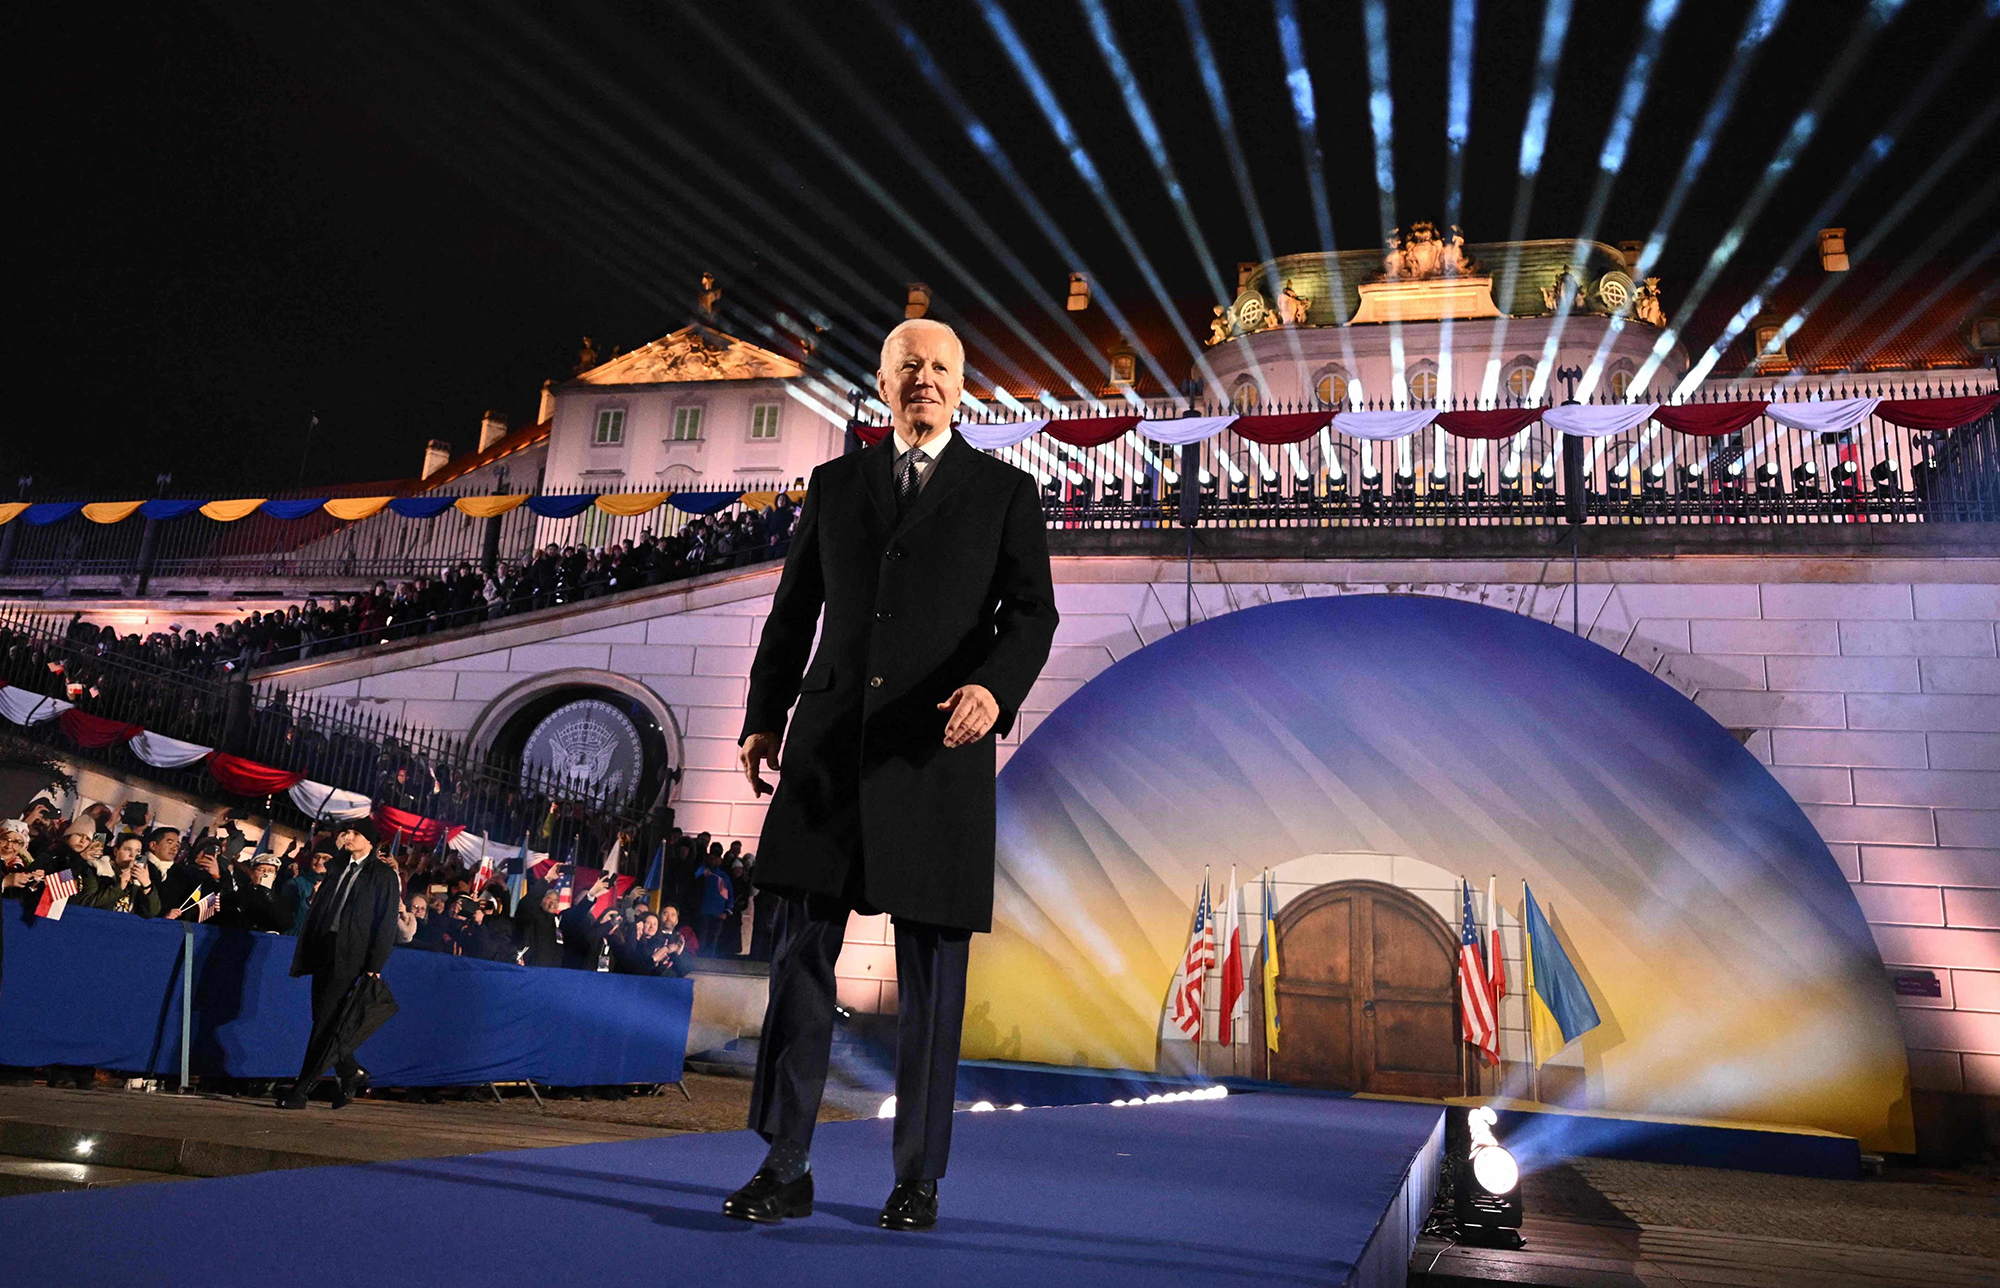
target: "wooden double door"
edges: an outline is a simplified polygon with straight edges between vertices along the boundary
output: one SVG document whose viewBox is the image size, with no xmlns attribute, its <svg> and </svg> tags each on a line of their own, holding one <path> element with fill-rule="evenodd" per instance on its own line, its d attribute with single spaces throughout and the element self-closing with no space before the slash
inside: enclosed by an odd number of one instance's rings
<svg viewBox="0 0 2000 1288">
<path fill-rule="evenodd" d="M 1461 1095 L 1466 1089 L 1455 983 L 1457 942 L 1438 914 L 1411 894 L 1380 882 L 1350 881 L 1319 887 L 1294 900 L 1279 914 L 1279 974 L 1276 989 L 1280 1030 L 1279 1051 L 1273 1055 L 1257 1042 L 1263 1076 L 1294 1085 L 1431 1097 Z M 1262 988 L 1253 988 L 1253 1034 L 1263 1033 Z M 1262 979 L 1261 949 L 1255 979 Z"/>
</svg>

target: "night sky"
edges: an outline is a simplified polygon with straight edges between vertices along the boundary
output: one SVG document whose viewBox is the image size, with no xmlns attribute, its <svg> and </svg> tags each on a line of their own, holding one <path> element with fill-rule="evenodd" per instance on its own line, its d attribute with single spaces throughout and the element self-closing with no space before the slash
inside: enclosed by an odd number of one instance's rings
<svg viewBox="0 0 2000 1288">
<path fill-rule="evenodd" d="M 1152 296 L 1136 261 L 1067 156 L 977 0 L 848 0 L 840 5 L 563 3 L 448 7 L 164 3 L 110 13 L 94 6 L 33 7 L 15 15 L 23 294 L 14 390 L 28 412 L 6 436 L 1 492 L 33 474 L 32 496 L 150 494 L 162 470 L 180 495 L 279 489 L 413 475 L 431 437 L 469 450 L 487 406 L 529 423 L 544 379 L 569 375 L 583 334 L 628 349 L 684 324 L 703 267 L 722 276 L 731 330 L 783 314 L 817 323 L 822 360 L 850 374 L 901 312 L 905 282 L 928 281 L 942 317 L 979 306 L 968 276 L 1036 326 L 1045 318 L 1007 261 L 1058 300 L 1074 263 L 1042 233 L 907 51 L 921 44 L 1109 294 L 1138 311 Z M 1913 0 L 1869 38 L 1861 2 L 1763 0 L 1782 9 L 1670 235 L 1659 270 L 1670 315 L 1796 123 L 1846 61 L 1848 69 L 1717 289 L 1746 297 L 1910 98 L 1930 92 L 1875 170 L 1824 220 L 1860 237 L 1995 100 L 1992 0 Z M 1482 0 L 1459 220 L 1471 242 L 1580 233 L 1609 124 L 1644 28 L 1642 3 L 1577 3 L 1561 50 L 1543 165 L 1523 210 L 1518 172 L 1544 7 Z M 1321 248 L 1274 12 L 1298 8 L 1335 240 L 1344 249 L 1378 245 L 1381 234 L 1362 5 L 1241 0 L 1201 5 L 1268 234 L 1278 254 Z M 1148 155 L 1078 0 L 999 0 L 1166 291 L 1199 335 L 1210 279 Z M 1181 0 L 1101 0 L 1202 233 L 1208 264 L 1233 292 L 1235 263 L 1260 254 L 1192 55 Z M 1596 238 L 1639 241 L 1650 233 L 1753 6 L 1683 0 L 1668 33 Z M 1389 4 L 1395 223 L 1445 219 L 1451 3 Z M 1951 211 L 1993 198 L 1990 126 L 1883 249 L 1881 259 L 1908 256 Z M 1990 207 L 1937 250 L 1947 260 L 1992 244 Z M 926 175 L 951 186 L 992 225 L 999 248 L 970 231 Z M 873 184 L 934 240 L 927 246 L 869 193 Z M 878 129 L 858 93 L 905 132 L 901 141 Z"/>
</svg>

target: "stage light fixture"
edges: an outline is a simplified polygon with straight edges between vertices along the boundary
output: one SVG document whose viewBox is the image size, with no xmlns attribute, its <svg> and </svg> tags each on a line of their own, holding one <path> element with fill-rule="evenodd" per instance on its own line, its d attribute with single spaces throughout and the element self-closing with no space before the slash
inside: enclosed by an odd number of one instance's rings
<svg viewBox="0 0 2000 1288">
<path fill-rule="evenodd" d="M 1491 1107 L 1449 1110 L 1447 1129 L 1447 1149 L 1450 1162 L 1453 1213 L 1461 1244 L 1514 1248 L 1523 1246 L 1519 1233 L 1523 1214 L 1519 1166 L 1512 1154 L 1499 1143 L 1493 1131 L 1499 1117 Z"/>
<path fill-rule="evenodd" d="M 1806 461 L 1794 467 L 1791 474 L 1794 492 L 1815 493 L 1819 492 L 1819 471 L 1816 462 Z"/>
<path fill-rule="evenodd" d="M 1851 460 L 1839 462 L 1835 469 L 1832 481 L 1834 485 L 1844 493 L 1854 493 L 1859 487 L 1859 471 L 1857 463 Z"/>
<path fill-rule="evenodd" d="M 1870 473 L 1874 489 L 1879 492 L 1893 492 L 1901 490 L 1900 465 L 1893 459 L 1887 459 L 1878 463 Z"/>
<path fill-rule="evenodd" d="M 1449 492 L 1451 475 L 1446 467 L 1438 466 L 1433 469 L 1429 476 L 1429 487 L 1432 492 Z"/>
<path fill-rule="evenodd" d="M 80 1157 L 88 1157 L 93 1153 L 95 1145 L 94 1139 L 85 1136 L 77 1141 L 74 1148 L 76 1154 Z"/>
<path fill-rule="evenodd" d="M 1778 489 L 1780 484 L 1780 470 L 1777 464 L 1771 461 L 1766 461 L 1756 469 L 1756 480 L 1760 489 Z"/>
<path fill-rule="evenodd" d="M 970 1106 L 970 1112 L 995 1112 L 996 1106 L 989 1101 L 981 1100 Z"/>
<path fill-rule="evenodd" d="M 1394 476 L 1393 489 L 1395 496 L 1400 499 L 1413 498 L 1415 493 L 1415 477 L 1412 468 L 1406 464 L 1398 467 Z"/>
<path fill-rule="evenodd" d="M 1682 467 L 1681 475 L 1683 488 L 1690 490 L 1698 490 L 1704 485 L 1705 467 L 1701 462 L 1693 462 Z"/>
</svg>

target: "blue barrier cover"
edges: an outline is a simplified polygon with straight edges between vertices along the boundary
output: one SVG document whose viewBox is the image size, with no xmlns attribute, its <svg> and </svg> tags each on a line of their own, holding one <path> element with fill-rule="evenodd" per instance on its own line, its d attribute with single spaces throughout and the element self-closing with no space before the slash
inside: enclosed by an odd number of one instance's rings
<svg viewBox="0 0 2000 1288">
<path fill-rule="evenodd" d="M 377 1086 L 439 1086 L 525 1079 L 560 1086 L 678 1081 L 682 1073 L 694 981 L 523 966 L 403 949 L 395 951 L 383 974 L 401 1009 L 357 1054 Z M 4 970 L 0 970 L 0 1065 L 73 1064 L 173 1077 L 180 1066 L 183 924 L 71 906 L 57 923 L 35 918 L 13 899 L 5 900 Z M 285 1079 L 297 1074 L 310 1024 L 309 980 L 288 976 L 296 940 L 288 937 L 195 925 L 191 1073 Z"/>
</svg>

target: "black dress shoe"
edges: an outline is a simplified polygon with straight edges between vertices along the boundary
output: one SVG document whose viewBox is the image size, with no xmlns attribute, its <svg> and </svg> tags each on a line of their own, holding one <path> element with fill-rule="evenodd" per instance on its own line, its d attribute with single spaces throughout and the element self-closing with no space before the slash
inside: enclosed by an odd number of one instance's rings
<svg viewBox="0 0 2000 1288">
<path fill-rule="evenodd" d="M 304 1110 L 307 1106 L 308 1100 L 306 1088 L 298 1084 L 294 1084 L 287 1092 L 276 1100 L 276 1107 L 287 1110 Z"/>
<path fill-rule="evenodd" d="M 810 1170 L 791 1182 L 780 1181 L 772 1169 L 762 1168 L 757 1171 L 749 1183 L 725 1199 L 722 1209 L 724 1216 L 761 1223 L 775 1223 L 789 1217 L 811 1216 L 814 1196 L 812 1176 Z"/>
<path fill-rule="evenodd" d="M 881 1228 L 892 1230 L 927 1230 L 936 1224 L 938 1207 L 936 1182 L 932 1180 L 917 1181 L 897 1181 L 880 1214 L 878 1222 Z"/>
<path fill-rule="evenodd" d="M 331 1103 L 333 1109 L 342 1109 L 370 1086 L 369 1078 L 366 1070 L 361 1070 L 352 1079 L 344 1077 L 338 1079 Z"/>
</svg>

